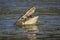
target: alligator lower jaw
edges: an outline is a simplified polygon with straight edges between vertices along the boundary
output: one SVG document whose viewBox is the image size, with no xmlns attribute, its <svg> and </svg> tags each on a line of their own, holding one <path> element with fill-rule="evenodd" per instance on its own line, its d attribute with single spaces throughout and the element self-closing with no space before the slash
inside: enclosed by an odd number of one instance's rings
<svg viewBox="0 0 60 40">
<path fill-rule="evenodd" d="M 24 22 L 19 21 L 18 20 L 16 24 L 18 25 L 16 26 L 24 26 L 35 25 L 37 24 L 37 19 L 38 21 L 39 16 L 34 16 L 36 17 L 31 18 L 28 20 Z"/>
</svg>

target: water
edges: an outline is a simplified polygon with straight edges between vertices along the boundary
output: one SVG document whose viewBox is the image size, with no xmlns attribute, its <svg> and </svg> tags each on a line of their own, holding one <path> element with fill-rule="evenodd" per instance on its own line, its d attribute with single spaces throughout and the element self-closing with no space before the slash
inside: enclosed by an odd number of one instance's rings
<svg viewBox="0 0 60 40">
<path fill-rule="evenodd" d="M 60 40 L 60 16 L 58 15 L 39 15 L 39 18 L 37 23 L 40 25 L 35 25 L 31 26 L 33 25 L 28 26 L 24 26 L 26 27 L 22 26 L 23 27 L 25 28 L 22 28 L 15 25 L 17 24 L 15 24 L 18 19 L 21 15 L 22 14 L 9 14 L 7 15 L 0 15 L 0 39 L 3 40 L 13 40 L 13 39 L 17 40 L 21 39 L 22 40 L 26 40 L 24 39 L 29 40 L 27 39 L 32 40 Z M 36 30 L 33 29 L 36 28 Z"/>
<path fill-rule="evenodd" d="M 39 16 L 38 22 L 37 21 L 38 25 L 34 25 L 32 26 L 31 24 L 30 26 L 25 26 L 25 28 L 21 28 L 21 26 L 20 27 L 19 26 L 16 26 L 16 22 L 19 19 L 19 17 L 21 17 L 21 14 L 15 14 L 13 13 L 13 14 L 8 14 L 8 15 L 0 15 L 0 40 L 60 40 L 60 16 L 59 13 L 47 13 L 46 11 L 45 13 L 40 13 L 40 12 L 37 12 L 36 14 L 33 15 L 38 15 Z M 60 0 L 4 0 L 4 1 L 3 0 L 0 0 L 0 11 L 1 11 L 1 7 L 3 11 L 5 11 L 9 9 L 10 11 L 13 11 L 13 10 L 22 10 L 25 11 L 30 8 L 30 7 L 35 6 L 37 9 L 42 9 L 45 10 L 48 9 L 52 7 L 53 9 L 56 8 L 56 9 L 60 9 Z M 6 8 L 4 9 L 4 6 L 9 6 L 9 8 L 7 9 Z M 36 28 L 37 30 L 34 31 L 33 28 Z M 24 27 L 23 25 L 22 27 Z M 32 27 L 32 29 L 30 27 Z M 3 7 L 3 8 L 2 7 Z M 6 10 L 5 9 L 6 9 Z M 11 9 L 12 9 L 12 10 Z M 30 29 L 31 29 L 31 30 Z"/>
</svg>

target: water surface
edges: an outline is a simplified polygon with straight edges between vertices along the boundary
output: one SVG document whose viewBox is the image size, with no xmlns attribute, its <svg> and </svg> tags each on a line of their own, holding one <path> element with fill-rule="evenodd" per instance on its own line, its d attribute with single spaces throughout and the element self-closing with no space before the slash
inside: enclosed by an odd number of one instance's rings
<svg viewBox="0 0 60 40">
<path fill-rule="evenodd" d="M 60 28 L 60 16 L 59 15 L 53 15 L 52 17 L 51 15 L 39 15 L 39 19 L 38 19 L 38 22 L 37 22 L 39 25 L 35 25 L 35 26 L 28 26 L 28 28 L 24 29 L 23 28 L 16 26 L 16 24 L 15 24 L 19 17 L 21 17 L 20 14 L 8 14 L 8 15 L 0 15 L 0 39 L 4 39 L 5 38 L 6 39 L 7 38 L 7 40 L 9 39 L 10 40 L 9 38 L 13 37 L 12 38 L 17 38 L 18 39 L 18 38 L 27 38 L 27 36 L 29 36 L 30 35 L 31 37 L 37 38 L 37 40 L 39 39 L 42 39 L 43 40 L 44 39 L 45 40 L 46 39 L 46 40 L 50 39 L 50 40 L 53 39 L 54 40 L 54 39 L 60 39 L 59 37 L 58 38 L 55 38 L 55 35 L 57 37 L 58 35 L 60 35 L 60 29 L 59 28 Z M 33 27 L 34 28 L 37 27 L 38 28 L 38 32 L 35 32 L 36 30 L 34 31 L 34 30 L 30 30 L 30 28 L 29 27 Z M 34 34 L 37 35 L 34 37 Z M 51 38 L 51 36 L 54 36 Z M 22 26 L 22 27 L 24 27 Z M 33 33 L 31 34 L 31 33 Z M 26 26 L 27 27 L 27 26 Z M 27 32 L 27 33 L 26 33 Z M 57 35 L 57 36 L 56 35 Z M 5 37 L 6 37 L 6 38 Z M 31 39 L 32 39 L 32 38 Z M 45 39 L 44 38 L 45 38 Z M 27 40 L 27 39 L 26 40 Z"/>
</svg>

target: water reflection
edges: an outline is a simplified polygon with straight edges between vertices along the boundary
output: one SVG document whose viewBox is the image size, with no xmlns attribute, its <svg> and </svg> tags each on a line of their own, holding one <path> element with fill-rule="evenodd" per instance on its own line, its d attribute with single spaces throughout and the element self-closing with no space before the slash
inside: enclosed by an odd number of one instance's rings
<svg viewBox="0 0 60 40">
<path fill-rule="evenodd" d="M 36 34 L 39 30 L 37 25 L 30 25 L 28 26 L 22 26 L 22 28 L 18 27 L 15 29 L 10 29 L 12 28 L 8 29 L 0 29 L 3 31 L 0 31 L 0 40 L 37 40 L 37 35 Z"/>
<path fill-rule="evenodd" d="M 25 29 L 25 34 L 27 34 L 27 38 L 30 40 L 37 40 L 36 34 L 39 30 L 37 25 L 32 25 L 28 26 L 23 26 L 24 31 Z"/>
</svg>

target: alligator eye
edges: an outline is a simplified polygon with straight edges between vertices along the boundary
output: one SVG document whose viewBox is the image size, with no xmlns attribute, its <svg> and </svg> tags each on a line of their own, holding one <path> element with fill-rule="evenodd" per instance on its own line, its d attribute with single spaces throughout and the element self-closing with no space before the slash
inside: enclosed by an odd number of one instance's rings
<svg viewBox="0 0 60 40">
<path fill-rule="evenodd" d="M 20 18 L 23 19 L 25 18 Z"/>
<path fill-rule="evenodd" d="M 28 17 L 28 18 L 32 18 L 32 15 L 31 15 L 29 16 Z"/>
</svg>

